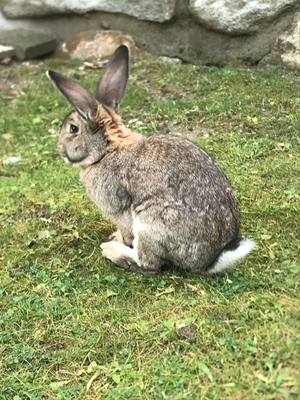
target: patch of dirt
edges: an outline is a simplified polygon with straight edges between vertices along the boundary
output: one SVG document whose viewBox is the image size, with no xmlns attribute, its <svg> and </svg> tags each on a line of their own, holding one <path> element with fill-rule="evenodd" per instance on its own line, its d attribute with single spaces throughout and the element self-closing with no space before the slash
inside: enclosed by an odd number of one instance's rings
<svg viewBox="0 0 300 400">
<path fill-rule="evenodd" d="M 198 138 L 209 138 L 212 134 L 212 130 L 209 128 L 201 126 L 189 127 L 187 127 L 181 124 L 175 124 L 169 121 L 166 121 L 159 125 L 158 129 L 158 133 L 169 134 L 177 135 L 183 137 L 187 138 L 191 140 L 194 140 Z"/>
<path fill-rule="evenodd" d="M 28 79 L 29 74 L 27 69 L 33 70 L 37 70 L 41 69 L 42 63 L 41 61 L 33 60 L 21 62 L 14 61 L 12 64 L 5 66 L 0 64 L 0 92 L 9 100 L 16 98 L 19 93 L 23 91 L 27 91 L 30 86 L 34 84 L 33 77 L 30 82 Z"/>
<path fill-rule="evenodd" d="M 51 220 L 52 223 L 56 223 L 65 222 L 69 220 L 70 214 L 66 209 L 62 208 L 55 212 L 52 211 L 49 205 L 43 204 L 34 204 L 31 203 L 27 204 L 23 204 L 22 209 L 17 210 L 15 213 L 11 214 L 10 219 L 17 221 L 25 221 L 29 219 L 36 219 Z"/>
<path fill-rule="evenodd" d="M 16 97 L 15 88 L 15 87 L 19 85 L 20 81 L 20 79 L 15 78 L 11 78 L 11 79 L 8 77 L 6 78 L 0 75 L 0 92 L 5 95 L 8 99 L 12 99 Z M 1 70 L 0 73 L 1 75 Z"/>
<path fill-rule="evenodd" d="M 196 334 L 197 328 L 195 324 L 191 323 L 187 324 L 183 324 L 179 325 L 177 329 L 177 333 L 180 339 L 186 340 L 191 343 L 195 343 L 196 341 Z"/>
</svg>

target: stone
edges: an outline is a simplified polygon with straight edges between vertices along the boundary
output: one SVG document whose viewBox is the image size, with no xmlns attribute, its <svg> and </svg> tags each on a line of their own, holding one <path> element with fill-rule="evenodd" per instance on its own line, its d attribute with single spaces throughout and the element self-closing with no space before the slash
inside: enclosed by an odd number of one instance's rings
<svg viewBox="0 0 300 400">
<path fill-rule="evenodd" d="M 4 160 L 3 163 L 4 165 L 8 165 L 17 163 L 21 161 L 22 160 L 21 157 L 17 156 L 13 156 L 11 157 L 10 157 Z"/>
<path fill-rule="evenodd" d="M 123 0 L 91 0 L 87 2 L 80 0 L 63 0 L 59 1 L 51 0 L 2 0 L 2 10 L 5 15 L 10 18 L 38 17 L 56 14 L 70 14 L 75 13 L 84 14 L 93 11 L 100 11 L 110 13 L 123 13 L 143 20 L 147 20 L 159 22 L 169 21 L 175 14 L 175 4 L 176 0 L 145 0 L 141 1 Z"/>
<path fill-rule="evenodd" d="M 1 135 L 1 138 L 5 140 L 7 140 L 11 139 L 12 135 L 8 133 L 5 133 Z"/>
<path fill-rule="evenodd" d="M 5 59 L 10 58 L 15 55 L 15 51 L 14 47 L 10 46 L 4 46 L 0 44 L 0 60 L 4 60 Z"/>
<path fill-rule="evenodd" d="M 299 0 L 253 0 L 249 1 L 243 0 L 190 0 L 190 11 L 197 21 L 202 25 L 207 28 L 217 31 L 235 35 L 240 34 L 251 34 L 260 30 L 263 24 L 268 23 L 276 18 L 281 14 L 285 12 L 290 8 L 295 8 L 299 4 Z"/>
<path fill-rule="evenodd" d="M 15 57 L 20 60 L 32 59 L 52 52 L 57 48 L 57 43 L 55 39 L 46 35 L 36 32 L 25 30 L 20 28 L 8 31 L 0 32 L 0 43 L 13 46 L 15 50 Z"/>
<path fill-rule="evenodd" d="M 73 36 L 67 41 L 62 44 L 54 54 L 57 57 L 76 59 L 87 61 L 96 62 L 107 60 L 122 43 L 128 46 L 133 57 L 142 57 L 146 55 L 135 46 L 134 40 L 129 35 L 125 35 L 117 31 L 89 31 L 87 32 L 83 32 Z"/>
<path fill-rule="evenodd" d="M 174 65 L 178 65 L 182 64 L 182 60 L 180 58 L 172 57 L 160 56 L 159 59 L 164 62 L 170 64 Z"/>
<path fill-rule="evenodd" d="M 1 60 L 1 56 L 0 59 L 0 64 L 6 66 L 10 65 L 11 63 L 12 65 L 13 59 L 10 57 L 8 57 Z"/>
<path fill-rule="evenodd" d="M 286 67 L 296 69 L 300 69 L 300 12 L 296 12 L 294 20 L 290 29 L 281 34 L 277 39 L 270 53 L 262 59 L 261 64 L 267 64 L 282 65 Z"/>
</svg>

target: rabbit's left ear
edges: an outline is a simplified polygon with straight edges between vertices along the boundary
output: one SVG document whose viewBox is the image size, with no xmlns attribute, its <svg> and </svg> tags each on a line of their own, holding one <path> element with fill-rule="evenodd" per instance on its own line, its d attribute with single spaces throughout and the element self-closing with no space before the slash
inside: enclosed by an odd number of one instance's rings
<svg viewBox="0 0 300 400">
<path fill-rule="evenodd" d="M 90 93 L 90 92 L 83 87 L 78 83 L 56 72 L 50 70 L 46 72 L 47 76 L 54 85 L 72 105 L 80 115 L 86 119 L 91 115 L 93 115 L 97 108 L 97 102 Z"/>
<path fill-rule="evenodd" d="M 129 48 L 125 45 L 120 45 L 117 49 L 110 60 L 105 69 L 99 81 L 96 93 L 96 98 L 99 102 L 112 108 L 115 110 L 117 110 L 119 104 L 123 98 L 125 93 L 128 79 L 129 75 Z"/>
</svg>

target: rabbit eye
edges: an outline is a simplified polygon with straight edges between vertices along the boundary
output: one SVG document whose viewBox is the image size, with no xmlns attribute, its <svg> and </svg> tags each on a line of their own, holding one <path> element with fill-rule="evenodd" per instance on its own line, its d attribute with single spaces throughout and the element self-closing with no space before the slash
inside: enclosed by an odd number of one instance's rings
<svg viewBox="0 0 300 400">
<path fill-rule="evenodd" d="M 71 124 L 70 123 L 69 129 L 69 133 L 75 134 L 78 133 L 79 129 L 78 130 L 78 126 Z"/>
</svg>

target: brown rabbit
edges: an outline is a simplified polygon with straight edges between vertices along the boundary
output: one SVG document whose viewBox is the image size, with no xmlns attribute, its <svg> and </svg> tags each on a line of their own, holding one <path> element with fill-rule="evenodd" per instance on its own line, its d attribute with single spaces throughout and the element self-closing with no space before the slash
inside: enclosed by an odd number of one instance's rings
<svg viewBox="0 0 300 400">
<path fill-rule="evenodd" d="M 95 98 L 79 84 L 53 71 L 47 71 L 48 77 L 76 110 L 67 116 L 63 122 L 58 142 L 59 153 L 66 162 L 80 165 L 80 177 L 88 195 L 107 217 L 116 224 L 118 230 L 113 235 L 113 240 L 102 244 L 103 255 L 124 269 L 140 273 L 157 273 L 164 264 L 173 264 L 185 270 L 210 274 L 220 272 L 230 267 L 249 253 L 255 247 L 251 240 L 239 236 L 239 213 L 236 194 L 223 172 L 211 157 L 203 150 L 191 142 L 178 136 L 166 135 L 156 135 L 145 137 L 126 128 L 117 112 L 118 106 L 125 93 L 129 72 L 129 49 L 123 44 L 116 50 L 99 81 Z"/>
</svg>

